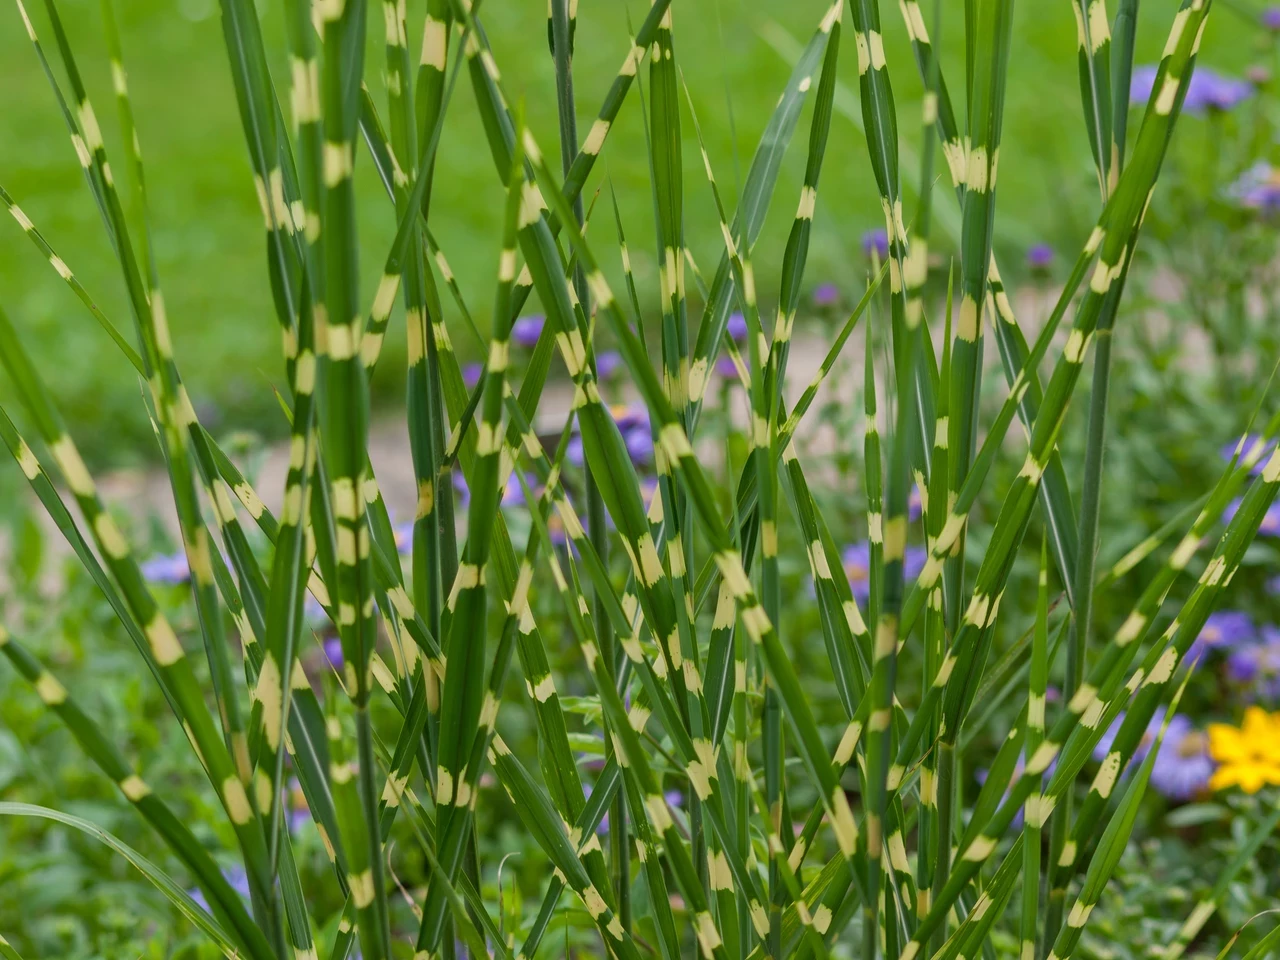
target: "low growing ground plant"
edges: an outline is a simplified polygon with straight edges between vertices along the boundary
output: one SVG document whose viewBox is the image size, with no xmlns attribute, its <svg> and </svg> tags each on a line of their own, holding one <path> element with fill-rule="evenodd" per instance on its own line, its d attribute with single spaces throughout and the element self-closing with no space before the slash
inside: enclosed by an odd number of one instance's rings
<svg viewBox="0 0 1280 960">
<path fill-rule="evenodd" d="M 1218 479 L 1108 570 L 1097 570 L 1111 352 L 1130 267 L 1189 88 L 1211 0 L 1185 0 L 1167 16 L 1167 41 L 1132 129 L 1128 123 L 1137 0 L 1069 0 L 1078 26 L 1082 103 L 1099 190 L 1098 217 L 1033 340 L 1022 330 L 993 252 L 1003 108 L 1008 76 L 1013 0 L 966 2 L 963 77 L 944 69 L 931 43 L 945 5 L 904 0 L 892 27 L 875 0 L 838 0 L 821 11 L 742 180 L 731 192 L 704 148 L 705 183 L 683 170 L 703 100 L 681 80 L 670 0 L 657 0 L 617 43 L 622 68 L 583 133 L 573 79 L 576 1 L 550 0 L 546 39 L 556 76 L 558 131 L 536 130 L 487 43 L 482 18 L 503 16 L 501 0 L 383 3 L 384 61 L 375 66 L 365 0 L 284 0 L 288 67 L 276 71 L 249 0 L 220 0 L 227 54 L 265 226 L 266 267 L 286 360 L 279 399 L 291 433 L 288 476 L 278 499 L 258 489 L 200 421 L 176 361 L 148 220 L 140 141 L 110 0 L 101 5 L 124 154 L 114 167 L 55 0 L 44 0 L 41 29 L 17 0 L 122 272 L 132 316 L 131 334 L 114 324 L 8 192 L 0 198 L 136 371 L 173 493 L 185 562 L 143 569 L 22 343 L 21 320 L 0 312 L 0 358 L 19 404 L 0 412 L 0 437 L 109 607 L 191 749 L 188 768 L 156 780 L 91 712 L 92 691 L 64 680 L 17 631 L 0 630 L 0 651 L 164 845 L 162 864 L 83 817 L 36 805 L 0 802 L 0 815 L 51 819 L 90 835 L 134 865 L 202 937 L 203 950 L 254 960 L 545 955 L 957 958 L 1003 954 L 1063 960 L 1088 947 L 1095 905 L 1114 926 L 1108 883 L 1126 856 L 1145 790 L 1257 789 L 1280 782 L 1280 718 L 1259 708 L 1195 741 L 1176 710 L 1196 663 L 1213 655 L 1213 615 L 1280 489 L 1280 457 L 1261 379 Z M 885 234 L 867 239 L 867 286 L 849 313 L 824 289 L 814 313 L 801 298 L 834 101 L 855 79 Z M 453 109 L 480 116 L 505 216 L 494 242 L 492 313 L 464 302 L 433 224 L 433 160 Z M 395 527 L 369 460 L 369 382 L 400 303 L 408 347 L 407 428 L 418 495 L 412 525 Z M 623 222 L 596 165 L 625 109 L 648 131 L 654 230 Z M 1171 960 L 1196 940 L 1280 819 L 1255 810 L 1218 882 L 1158 945 Z M 825 380 L 862 368 L 862 409 L 828 394 L 828 422 L 859 423 L 860 445 L 839 436 L 837 497 L 819 475 L 808 421 Z M 777 291 L 758 290 L 752 252 L 772 199 L 795 204 Z M 924 84 L 922 168 L 902 171 L 891 72 Z M 383 251 L 358 235 L 353 174 L 368 165 L 383 183 L 395 241 Z M 953 267 L 928 276 L 933 182 L 957 197 L 962 236 Z M 717 214 L 724 244 L 705 273 L 683 237 L 695 190 Z M 1082 455 L 1064 459 L 1060 440 L 1087 359 L 1093 364 Z M 800 195 L 777 199 L 780 166 L 810 101 Z M 993 416 L 980 404 L 986 339 L 994 339 L 1006 382 Z M 792 343 L 824 358 L 803 391 L 786 389 Z M 544 392 L 557 359 L 571 383 L 571 409 L 557 418 Z M 882 30 L 906 29 L 916 63 L 887 63 Z M 174 629 L 172 591 L 190 592 L 191 630 Z M 632 274 L 646 247 L 657 267 L 656 293 Z M 1165 738 L 1202 765 L 1169 771 Z M 526 844 L 509 864 L 499 832 L 514 827 Z M 192 822 L 190 793 L 209 796 L 208 823 Z M 905 176 L 919 176 L 919 205 L 904 205 Z M 1117 621 L 1094 623 L 1094 598 L 1105 598 Z M 386 72 L 381 109 L 364 80 Z M 1245 942 L 1260 957 L 1280 933 Z"/>
</svg>

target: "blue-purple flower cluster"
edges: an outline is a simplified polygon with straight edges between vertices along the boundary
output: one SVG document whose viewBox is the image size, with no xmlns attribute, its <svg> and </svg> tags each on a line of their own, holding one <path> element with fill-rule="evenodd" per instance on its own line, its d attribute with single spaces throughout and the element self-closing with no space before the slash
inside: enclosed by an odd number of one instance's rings
<svg viewBox="0 0 1280 960">
<path fill-rule="evenodd" d="M 888 258 L 889 252 L 889 243 L 886 230 L 882 228 L 875 228 L 864 233 L 862 239 L 862 251 L 867 258 L 877 260 L 882 262 Z"/>
<path fill-rule="evenodd" d="M 870 597 L 870 544 L 867 540 L 846 546 L 842 552 L 842 561 L 845 573 L 849 581 L 854 597 L 865 603 Z M 919 547 L 910 546 L 905 549 L 903 564 L 904 580 L 909 584 L 915 580 L 923 569 L 928 557 L 927 551 Z"/>
<path fill-rule="evenodd" d="M 1028 268 L 1035 272 L 1043 273 L 1049 270 L 1055 260 L 1055 251 L 1048 243 L 1037 243 L 1029 247 L 1026 253 L 1026 261 Z"/>
<path fill-rule="evenodd" d="M 654 449 L 652 432 L 647 408 L 639 405 L 619 405 L 611 408 L 611 412 L 618 427 L 629 455 L 633 463 L 638 466 L 646 465 L 652 461 Z M 564 459 L 580 468 L 585 462 L 585 454 L 581 435 L 576 432 L 569 440 Z"/>
<path fill-rule="evenodd" d="M 1253 87 L 1248 81 L 1220 74 L 1211 68 L 1202 65 L 1197 66 L 1188 85 L 1182 108 L 1183 113 L 1194 115 L 1221 113 L 1230 110 L 1253 95 Z M 1134 69 L 1131 77 L 1130 102 L 1144 105 L 1151 99 L 1158 70 L 1155 65 L 1144 65 Z"/>
<path fill-rule="evenodd" d="M 1209 740 L 1206 734 L 1195 727 L 1190 718 L 1180 713 L 1170 718 L 1169 725 L 1152 766 L 1150 786 L 1171 801 L 1186 802 L 1207 791 L 1215 766 L 1209 752 Z M 1152 717 L 1130 761 L 1132 767 L 1146 761 L 1164 720 L 1164 711 L 1161 707 Z M 1111 750 L 1125 715 L 1122 711 L 1095 746 L 1092 757 L 1102 763 Z"/>
<path fill-rule="evenodd" d="M 1235 181 L 1226 187 L 1226 196 L 1243 208 L 1264 213 L 1274 212 L 1280 209 L 1280 171 L 1267 162 L 1260 160 L 1241 174 Z"/>
</svg>

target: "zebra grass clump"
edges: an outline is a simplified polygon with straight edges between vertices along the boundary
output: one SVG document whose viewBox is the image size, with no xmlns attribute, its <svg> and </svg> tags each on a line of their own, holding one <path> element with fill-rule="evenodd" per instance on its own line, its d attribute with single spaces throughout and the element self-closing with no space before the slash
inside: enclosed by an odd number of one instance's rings
<svg viewBox="0 0 1280 960">
<path fill-rule="evenodd" d="M 1013 0 L 972 0 L 966 6 L 965 77 L 947 77 L 934 50 L 943 3 L 898 5 L 925 90 L 920 204 L 904 206 L 895 107 L 878 0 L 839 0 L 823 11 L 767 124 L 738 197 L 727 194 L 703 148 L 706 186 L 684 182 L 684 134 L 702 134 L 676 58 L 670 0 L 655 0 L 632 37 L 617 38 L 622 65 L 584 137 L 578 128 L 572 62 L 577 0 L 550 0 L 548 27 L 560 129 L 534 130 L 507 86 L 471 0 L 384 3 L 385 65 L 367 65 L 365 0 L 284 0 L 288 75 L 273 77 L 252 2 L 220 0 L 227 53 L 265 227 L 267 270 L 283 344 L 291 459 L 277 515 L 200 423 L 176 362 L 147 221 L 139 141 L 110 0 L 102 5 L 125 160 L 114 169 L 54 0 L 43 0 L 62 81 L 18 0 L 119 263 L 134 324 L 131 337 L 116 327 L 7 192 L 3 202 L 136 370 L 173 489 L 204 657 L 168 621 L 9 318 L 0 312 L 0 352 L 33 442 L 3 413 L 0 432 L 27 480 L 110 603 L 170 707 L 222 807 L 248 893 L 242 896 L 172 806 L 20 639 L 0 632 L 2 651 L 168 847 L 187 884 L 81 819 L 9 803 L 0 812 L 56 818 L 94 834 L 129 858 L 223 955 L 258 960 L 458 956 L 535 957 L 554 919 L 584 907 L 597 954 L 717 957 L 973 958 L 1002 926 L 1027 960 L 1070 957 L 1128 838 L 1157 751 L 1120 781 L 1154 713 L 1180 693 L 1185 655 L 1236 569 L 1280 485 L 1280 456 L 1260 442 L 1241 446 L 1160 570 L 1114 632 L 1091 626 L 1111 334 L 1140 230 L 1193 70 L 1209 0 L 1182 0 L 1137 131 L 1125 130 L 1137 0 L 1120 0 L 1113 37 L 1105 0 L 1076 0 L 1084 111 L 1102 201 L 1096 222 L 1035 342 L 1026 341 L 992 251 Z M 816 375 L 788 410 L 786 378 L 840 69 L 856 81 L 886 232 L 864 297 L 833 333 Z M 867 319 L 864 462 L 867 590 L 856 598 L 794 437 L 860 320 L 879 317 L 887 352 L 876 353 Z M 449 109 L 478 112 L 506 204 L 494 246 L 492 323 L 482 335 L 432 228 L 435 156 L 450 131 Z M 629 99 L 643 111 L 651 167 L 658 295 L 636 284 L 620 218 L 615 243 L 589 231 L 595 168 Z M 399 303 L 407 339 L 407 424 L 418 495 L 406 566 L 369 458 L 369 382 Z M 821 725 L 795 664 L 783 603 L 780 558 L 793 549 L 808 565 L 841 723 Z M 476 834 L 481 808 L 508 810 L 546 860 L 541 908 L 510 917 Z M 811 100 L 803 180 L 773 293 L 760 298 L 753 255 L 785 151 Z M 723 350 L 749 406 L 745 456 L 718 475 L 699 430 Z M 1032 641 L 1005 654 L 992 645 L 1011 574 L 1038 516 L 1044 530 Z M 599 337 L 612 342 L 646 414 L 657 489 L 650 493 L 599 382 Z M 944 304 L 925 296 L 936 153 L 961 209 L 960 259 Z M 360 290 L 371 256 L 357 231 L 356 165 L 375 168 L 396 230 L 374 291 Z M 1026 694 L 1012 727 L 995 730 L 982 792 L 965 798 L 956 769 L 972 733 L 996 722 L 986 708 L 1023 666 Z M 304 885 L 284 802 L 293 775 L 331 864 L 326 892 Z M 702 275 L 685 240 L 686 188 L 712 197 L 724 241 L 715 274 Z M 308 594 L 336 629 L 335 673 L 317 689 L 301 667 Z M 1058 448 L 1067 408 L 1095 345 L 1086 459 L 1067 465 Z M 995 420 L 980 424 L 977 399 L 988 325 L 1009 386 Z M 572 381 L 572 410 L 550 443 L 540 405 L 555 355 Z M 1028 436 L 1022 467 L 1000 500 L 990 473 L 1015 418 Z M 1167 629 L 1153 629 L 1170 586 L 1191 564 L 1203 572 Z M 1083 801 L 1071 788 L 1120 710 L 1126 715 Z M 996 520 L 976 563 L 966 541 L 970 516 L 985 494 Z M 925 551 L 904 577 L 912 486 L 919 488 Z M 551 670 L 562 635 L 576 652 L 572 704 Z M 510 748 L 499 728 L 533 722 L 537 762 Z M 1217 517 L 1247 482 L 1242 502 L 1205 562 L 1197 559 Z M 534 291 L 547 320 L 516 329 L 522 362 L 513 362 L 513 323 Z M 426 863 L 420 891 L 396 887 L 407 849 Z M 1047 676 L 1057 656 L 1066 663 L 1062 708 L 1046 707 Z M 528 535 L 516 542 L 500 503 L 524 503 Z M 603 756 L 589 767 L 575 751 L 583 721 Z M 453 342 L 486 359 L 471 387 Z M 382 113 L 362 79 L 381 68 L 388 80 Z M 1216 907 L 1198 905 L 1176 956 Z M 317 910 L 336 889 L 345 903 L 339 921 Z M 1162 546 L 1154 537 L 1121 562 L 1127 569 Z M 423 35 L 418 66 L 409 54 L 410 18 Z M 1054 615 L 1050 582 L 1060 583 L 1068 616 Z M 724 334 L 740 312 L 743 350 Z M 453 478 L 466 477 L 465 524 Z M 1070 312 L 1064 348 L 1052 346 Z"/>
</svg>

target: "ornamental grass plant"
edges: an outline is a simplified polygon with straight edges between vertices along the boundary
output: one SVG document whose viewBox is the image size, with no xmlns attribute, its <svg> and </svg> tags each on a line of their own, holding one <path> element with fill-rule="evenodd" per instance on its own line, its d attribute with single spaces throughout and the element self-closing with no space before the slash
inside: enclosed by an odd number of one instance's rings
<svg viewBox="0 0 1280 960">
<path fill-rule="evenodd" d="M 535 129 L 485 38 L 504 2 L 284 0 L 285 50 L 268 49 L 250 0 L 219 0 L 227 58 L 264 223 L 265 268 L 285 358 L 279 394 L 291 452 L 283 490 L 268 496 L 202 424 L 182 379 L 157 270 L 141 157 L 147 117 L 134 115 L 111 0 L 101 2 L 122 152 L 110 157 L 80 69 L 56 0 L 30 11 L 17 1 L 120 269 L 132 318 L 110 318 L 8 192 L 0 199 L 118 348 L 108 359 L 134 369 L 172 490 L 195 613 L 191 631 L 178 631 L 24 346 L 22 317 L 0 311 L 0 358 L 16 401 L 0 412 L 0 437 L 108 605 L 191 747 L 185 785 L 150 777 L 20 634 L 0 630 L 0 651 L 164 845 L 161 864 L 79 815 L 1 802 L 0 815 L 54 819 L 108 844 L 153 883 L 215 953 L 245 958 L 644 957 L 1070 958 L 1123 855 L 1200 648 L 1194 648 L 1280 489 L 1279 415 L 1267 415 L 1265 372 L 1219 479 L 1106 572 L 1097 570 L 1112 345 L 1133 257 L 1190 84 L 1212 0 L 1185 0 L 1164 18 L 1168 37 L 1144 102 L 1127 122 L 1138 0 L 1076 0 L 1081 101 L 1099 192 L 1096 218 L 1038 331 L 1023 330 L 994 255 L 1004 99 L 1009 78 L 1013 0 L 832 4 L 821 10 L 738 187 L 701 148 L 705 180 L 684 170 L 708 99 L 682 82 L 676 3 L 656 0 L 616 43 L 621 68 L 607 91 L 574 88 L 575 0 L 550 0 L 546 41 L 554 68 L 558 129 Z M 465 303 L 436 230 L 434 158 L 458 111 L 479 116 L 503 205 L 502 232 L 492 238 L 492 307 Z M 886 224 L 857 306 L 823 325 L 800 302 L 824 162 L 859 163 L 877 188 Z M 407 337 L 406 424 L 418 500 L 411 529 L 396 528 L 371 467 L 369 383 L 387 336 Z M 860 449 L 837 484 L 846 502 L 822 495 L 803 437 L 825 380 L 861 368 Z M 615 122 L 645 127 L 654 223 L 622 223 L 604 167 Z M 1266 782 L 1278 761 L 1246 734 L 1275 723 L 1260 711 L 1242 731 L 1209 731 L 1239 769 L 1219 771 L 1222 785 Z M 925 88 L 920 169 L 902 169 L 892 80 L 913 72 Z M 771 204 L 795 205 L 775 290 L 758 287 L 752 253 Z M 836 94 L 856 84 L 868 156 L 825 157 Z M 955 192 L 961 241 L 951 266 L 929 277 L 934 190 Z M 509 885 L 487 832 L 501 816 L 530 842 L 533 867 Z M 710 199 L 724 244 L 694 254 L 683 235 L 691 196 Z M 1232 862 L 1163 954 L 1176 958 L 1212 916 L 1241 864 Z M 1059 446 L 1085 366 L 1092 369 L 1082 455 L 1068 463 Z M 1093 601 L 1141 567 L 1118 621 L 1094 623 Z M 994 417 L 980 403 L 988 339 L 1005 377 Z M 940 59 L 930 40 L 947 17 L 964 16 L 965 48 Z M 386 189 L 376 211 L 358 211 L 354 172 L 368 166 Z M 793 344 L 823 358 L 801 391 L 786 381 Z M 787 151 L 804 156 L 799 196 L 775 196 Z M 185 789 L 216 797 L 217 824 L 183 816 Z M 544 393 L 553 374 L 571 382 L 571 409 L 554 420 Z M 389 250 L 361 238 L 357 213 L 395 225 Z M 882 31 L 906 30 L 915 62 L 887 62 Z M 316 632 L 332 636 L 319 678 L 302 667 Z M 632 274 L 641 249 L 658 265 L 656 295 Z M 314 829 L 327 861 L 311 871 L 300 836 Z M 607 403 L 619 375 L 634 393 L 625 416 Z M 801 610 L 821 643 L 801 650 Z M 1274 817 L 1253 827 L 1254 851 L 1276 826 Z M 807 567 L 812 590 L 784 598 Z M 528 322 L 531 295 L 546 319 Z"/>
</svg>

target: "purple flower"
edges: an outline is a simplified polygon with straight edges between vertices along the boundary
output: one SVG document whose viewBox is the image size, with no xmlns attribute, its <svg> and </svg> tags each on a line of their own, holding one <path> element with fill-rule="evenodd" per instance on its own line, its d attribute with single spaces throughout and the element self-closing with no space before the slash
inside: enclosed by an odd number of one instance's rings
<svg viewBox="0 0 1280 960">
<path fill-rule="evenodd" d="M 506 507 L 525 506 L 524 490 L 514 470 L 503 490 L 500 502 L 500 506 Z M 524 476 L 525 483 L 536 497 L 542 486 L 536 475 L 526 472 Z"/>
<path fill-rule="evenodd" d="M 1260 19 L 1262 25 L 1267 29 L 1275 31 L 1280 31 L 1280 6 L 1270 6 L 1263 10 Z"/>
<path fill-rule="evenodd" d="M 336 670 L 341 670 L 344 662 L 342 647 L 340 641 L 336 636 L 325 640 L 323 644 L 324 652 L 329 665 Z"/>
<path fill-rule="evenodd" d="M 474 389 L 479 382 L 483 371 L 483 365 L 479 363 L 469 363 L 463 367 L 462 374 L 465 386 L 469 389 Z"/>
<path fill-rule="evenodd" d="M 1232 651 L 1227 660 L 1226 671 L 1230 679 L 1239 684 L 1250 686 L 1255 697 L 1273 701 L 1280 699 L 1280 629 L 1267 625 L 1262 628 L 1262 642 L 1240 646 Z"/>
<path fill-rule="evenodd" d="M 846 546 L 842 553 L 842 562 L 855 598 L 865 602 L 869 598 L 870 586 L 870 544 L 866 541 Z M 917 547 L 908 547 L 905 552 L 904 561 L 904 579 L 909 584 L 918 577 L 927 559 L 927 551 Z"/>
<path fill-rule="evenodd" d="M 913 486 L 909 495 L 907 514 L 909 522 L 915 522 L 921 518 L 923 511 L 923 496 L 919 486 Z"/>
<path fill-rule="evenodd" d="M 304 596 L 303 610 L 306 621 L 318 629 L 325 628 L 329 623 L 328 615 L 317 599 L 308 591 Z"/>
<path fill-rule="evenodd" d="M 466 481 L 465 477 L 459 469 L 455 469 L 451 471 L 452 481 L 452 485 L 457 497 L 459 507 L 464 507 L 469 504 L 470 496 L 469 487 Z"/>
<path fill-rule="evenodd" d="M 637 465 L 647 463 L 652 459 L 654 450 L 653 438 L 648 409 L 642 406 L 634 405 L 627 407 L 615 407 L 612 411 L 631 459 Z"/>
<path fill-rule="evenodd" d="M 1245 81 L 1221 75 L 1209 68 L 1202 66 L 1196 69 L 1188 86 L 1183 106 L 1185 112 L 1195 115 L 1210 111 L 1223 111 L 1231 109 L 1252 95 L 1254 89 Z M 1151 98 L 1157 74 L 1157 66 L 1145 65 L 1134 69 L 1131 79 L 1130 102 L 1145 104 Z"/>
<path fill-rule="evenodd" d="M 726 326 L 726 331 L 735 343 L 740 343 L 744 342 L 747 335 L 747 325 L 745 317 L 741 312 L 734 312 L 729 317 Z"/>
<path fill-rule="evenodd" d="M 648 409 L 641 405 L 629 405 L 617 404 L 610 407 L 611 414 L 622 432 L 642 426 L 648 429 L 650 421 Z"/>
<path fill-rule="evenodd" d="M 623 359 L 618 351 L 604 351 L 596 355 L 597 378 L 601 380 L 607 380 L 623 368 Z"/>
<path fill-rule="evenodd" d="M 1207 753 L 1207 738 L 1193 728 L 1190 720 L 1180 713 L 1170 719 L 1169 727 L 1154 762 L 1150 781 L 1157 791 L 1172 800 L 1184 801 L 1191 798 L 1206 785 L 1214 767 Z M 1159 708 L 1153 715 L 1146 728 L 1129 761 L 1130 765 L 1142 763 L 1146 758 L 1164 720 L 1164 708 Z M 1110 752 L 1126 715 L 1122 711 L 1093 749 L 1094 760 L 1102 762 Z"/>
<path fill-rule="evenodd" d="M 500 491 L 500 506 L 515 506 L 524 504 L 524 494 L 523 489 L 514 471 L 505 486 Z M 526 474 L 526 481 L 532 490 L 536 490 L 537 486 L 536 479 L 532 474 Z"/>
<path fill-rule="evenodd" d="M 1010 776 L 1010 786 L 1015 785 L 1025 772 L 1025 754 L 1020 753 Z M 1056 770 L 1058 763 L 1058 757 L 1054 757 L 1042 775 L 1041 781 L 1042 785 L 1048 782 Z M 990 771 L 984 768 L 980 768 L 975 771 L 975 777 L 980 785 L 985 785 Z M 1011 823 L 1014 830 L 1020 829 L 1023 823 L 1024 810 L 1020 808 L 1016 813 Z M 1008 799 L 1011 791 L 1007 788 L 1001 799 L 1001 805 Z"/>
<path fill-rule="evenodd" d="M 296 835 L 305 829 L 308 824 L 312 822 L 312 817 L 307 807 L 304 806 L 300 808 L 295 807 L 290 809 L 287 814 L 287 825 L 290 833 Z"/>
<path fill-rule="evenodd" d="M 1225 189 L 1226 196 L 1244 208 L 1264 212 L 1280 211 L 1280 172 L 1264 161 L 1259 161 L 1245 171 Z"/>
<path fill-rule="evenodd" d="M 170 555 L 158 555 L 144 562 L 140 566 L 141 573 L 146 580 L 151 582 L 172 585 L 186 584 L 190 579 L 190 570 L 186 553 L 181 551 Z"/>
<path fill-rule="evenodd" d="M 865 601 L 869 597 L 870 585 L 870 544 L 866 541 L 846 546 L 842 553 L 842 563 L 854 595 L 858 599 Z"/>
<path fill-rule="evenodd" d="M 597 835 L 602 836 L 606 835 L 609 829 L 609 813 L 606 811 L 596 829 Z M 589 798 L 592 794 L 594 786 L 593 784 L 585 784 L 585 797 Z"/>
<path fill-rule="evenodd" d="M 611 412 L 621 434 L 629 455 L 633 463 L 640 464 L 648 462 L 653 457 L 653 440 L 647 408 L 638 405 L 630 406 L 619 405 L 611 408 Z M 585 459 L 581 435 L 576 433 L 570 438 L 566 453 L 566 460 L 578 466 L 582 466 Z"/>
<path fill-rule="evenodd" d="M 1163 707 L 1159 707 L 1153 715 L 1146 728 L 1130 759 L 1130 763 L 1141 763 L 1145 758 L 1159 730 L 1163 717 Z M 1094 747 L 1092 753 L 1093 759 L 1101 763 L 1110 752 L 1126 717 L 1126 711 L 1121 711 Z"/>
<path fill-rule="evenodd" d="M 1194 114 L 1206 109 L 1212 111 L 1228 111 L 1253 95 L 1253 88 L 1248 82 L 1237 78 L 1222 76 L 1213 71 L 1202 68 L 1193 73 L 1183 108 Z"/>
<path fill-rule="evenodd" d="M 1280 209 L 1280 184 L 1269 182 L 1258 186 L 1248 192 L 1240 198 L 1241 205 L 1248 209 L 1266 212 L 1273 212 Z"/>
<path fill-rule="evenodd" d="M 928 557 L 928 550 L 918 547 L 906 547 L 903 562 L 904 579 L 909 586 L 916 580 L 926 564 Z"/>
<path fill-rule="evenodd" d="M 1263 644 L 1254 644 L 1240 647 L 1232 651 L 1226 661 L 1226 673 L 1230 680 L 1236 683 L 1245 684 L 1253 682 L 1259 676 L 1261 665 L 1260 653 L 1263 649 Z"/>
<path fill-rule="evenodd" d="M 1249 615 L 1241 611 L 1225 610 L 1210 614 L 1196 639 L 1188 651 L 1187 656 L 1188 662 L 1193 662 L 1207 650 L 1221 647 L 1234 648 L 1242 644 L 1254 643 L 1257 639 L 1257 632 Z"/>
<path fill-rule="evenodd" d="M 515 320 L 511 329 L 511 339 L 516 345 L 527 349 L 531 349 L 536 346 L 545 324 L 545 317 L 541 315 L 521 316 Z"/>
<path fill-rule="evenodd" d="M 1258 452 L 1257 460 L 1249 470 L 1249 475 L 1253 477 L 1261 476 L 1264 469 L 1266 469 L 1267 459 L 1276 448 L 1276 442 L 1272 440 L 1267 440 L 1255 434 L 1251 433 L 1246 435 L 1240 444 L 1228 443 L 1222 450 L 1222 460 L 1229 460 L 1236 455 L 1236 447 L 1240 446 L 1240 456 L 1241 460 L 1253 453 L 1255 447 L 1262 447 Z"/>
<path fill-rule="evenodd" d="M 1104 759 L 1110 751 L 1125 717 L 1125 712 L 1121 711 L 1114 719 L 1108 728 L 1092 749 L 1091 754 L 1095 761 L 1100 762 Z"/>
<path fill-rule="evenodd" d="M 1050 268 L 1054 260 L 1055 254 L 1053 248 L 1045 243 L 1035 243 L 1027 250 L 1026 259 L 1028 267 L 1034 271 L 1045 271 Z"/>
<path fill-rule="evenodd" d="M 553 513 L 548 516 L 547 521 L 548 532 L 551 542 L 556 546 L 562 547 L 568 545 L 568 538 L 563 525 L 563 521 L 558 513 Z"/>
<path fill-rule="evenodd" d="M 624 440 L 631 460 L 637 464 L 645 463 L 652 458 L 654 447 L 652 435 L 647 425 L 642 428 L 634 428 L 624 433 Z"/>
<path fill-rule="evenodd" d="M 247 874 L 243 868 L 237 864 L 220 869 L 224 878 L 234 891 L 247 899 L 250 893 Z M 192 900 L 208 913 L 212 913 L 210 906 L 202 890 L 197 887 L 186 890 Z"/>
<path fill-rule="evenodd" d="M 405 522 L 407 523 L 396 524 L 393 528 L 394 541 L 398 554 L 405 555 L 412 551 L 412 545 L 414 526 L 414 522 Z"/>
<path fill-rule="evenodd" d="M 717 358 L 714 369 L 719 376 L 731 382 L 738 382 L 738 370 L 730 354 L 726 352 L 722 352 Z"/>
<path fill-rule="evenodd" d="M 865 256 L 869 258 L 877 258 L 882 261 L 888 258 L 889 250 L 889 243 L 886 230 L 882 228 L 876 228 L 865 232 L 862 237 L 862 249 Z"/>
<path fill-rule="evenodd" d="M 1202 658 L 1208 650 L 1224 647 L 1233 648 L 1241 644 L 1252 643 L 1258 638 L 1253 623 L 1248 614 L 1238 611 L 1219 611 L 1209 615 L 1200 633 L 1187 651 L 1186 660 L 1193 663 Z"/>
<path fill-rule="evenodd" d="M 1130 102 L 1136 104 L 1146 104 L 1150 98 L 1153 91 L 1158 68 L 1154 65 L 1143 65 L 1134 68 L 1131 75 L 1130 92 Z"/>
<path fill-rule="evenodd" d="M 1214 764 L 1208 753 L 1208 738 L 1200 731 L 1194 728 L 1189 718 L 1182 714 L 1175 714 L 1170 721 L 1152 767 L 1150 783 L 1157 791 L 1170 800 L 1181 802 L 1190 800 L 1206 788 L 1214 769 Z"/>
<path fill-rule="evenodd" d="M 523 492 L 513 469 L 506 485 L 501 491 L 500 506 L 520 505 L 524 503 Z M 458 507 L 466 507 L 470 501 L 470 491 L 462 472 L 455 469 L 452 473 L 452 484 L 458 498 Z M 526 480 L 535 492 L 539 489 L 539 484 L 535 476 L 527 473 Z M 571 448 L 574 441 L 570 439 Z"/>
<path fill-rule="evenodd" d="M 284 802 L 287 813 L 287 824 L 291 833 L 296 834 L 302 830 L 312 819 L 306 799 L 297 778 L 290 778 L 288 789 L 284 791 Z"/>
<path fill-rule="evenodd" d="M 651 506 L 655 496 L 661 496 L 659 485 L 657 477 L 650 475 L 646 475 L 640 478 L 640 491 L 642 501 L 647 512 Z"/>
<path fill-rule="evenodd" d="M 840 297 L 839 287 L 832 283 L 823 283 L 814 288 L 812 295 L 813 305 L 820 308 L 834 305 L 839 301 Z"/>
<path fill-rule="evenodd" d="M 1280 503 L 1273 503 L 1264 514 L 1259 526 L 1259 534 L 1266 536 L 1280 536 Z M 1238 512 L 1242 502 L 1242 498 L 1235 498 L 1223 511 L 1223 524 L 1230 523 Z"/>
</svg>

